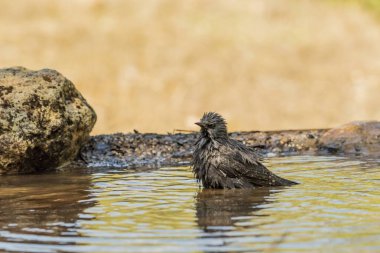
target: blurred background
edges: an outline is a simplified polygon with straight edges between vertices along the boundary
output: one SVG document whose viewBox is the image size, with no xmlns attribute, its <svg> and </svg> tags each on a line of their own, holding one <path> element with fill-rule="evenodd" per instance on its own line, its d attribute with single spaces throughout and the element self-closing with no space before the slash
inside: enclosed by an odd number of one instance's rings
<svg viewBox="0 0 380 253">
<path fill-rule="evenodd" d="M 98 120 L 93 133 L 129 132 L 136 129 L 142 132 L 172 132 L 176 129 L 197 130 L 193 123 L 200 118 L 205 111 L 217 111 L 227 118 L 230 130 L 265 130 L 333 127 L 354 120 L 375 120 L 380 118 L 380 0 L 341 1 L 337 0 L 160 0 L 80 0 L 74 1 L 38 0 L 24 0 L 12 1 L 0 0 L 0 67 L 23 66 L 32 69 L 51 68 L 56 69 L 72 81 L 97 112 Z"/>
</svg>

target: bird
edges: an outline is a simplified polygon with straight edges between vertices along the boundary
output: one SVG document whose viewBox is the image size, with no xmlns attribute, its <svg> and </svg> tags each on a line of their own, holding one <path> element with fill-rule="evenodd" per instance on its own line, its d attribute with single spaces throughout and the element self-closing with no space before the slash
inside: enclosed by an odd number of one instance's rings
<svg viewBox="0 0 380 253">
<path fill-rule="evenodd" d="M 298 183 L 279 177 L 269 170 L 260 162 L 261 158 L 259 154 L 257 154 L 253 148 L 248 147 L 242 143 L 229 137 L 227 129 L 227 123 L 223 117 L 219 114 L 214 112 L 208 112 L 203 115 L 200 121 L 195 123 L 200 127 L 200 133 L 194 148 L 192 164 L 192 169 L 196 179 L 205 188 L 221 189 L 250 188 L 280 186 L 288 186 L 298 184 Z"/>
</svg>

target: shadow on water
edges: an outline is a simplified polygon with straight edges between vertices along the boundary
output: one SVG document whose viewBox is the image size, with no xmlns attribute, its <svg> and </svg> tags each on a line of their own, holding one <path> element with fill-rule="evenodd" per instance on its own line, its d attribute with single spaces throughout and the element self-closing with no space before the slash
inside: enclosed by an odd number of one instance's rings
<svg viewBox="0 0 380 253">
<path fill-rule="evenodd" d="M 91 183 L 91 176 L 86 174 L 76 175 L 66 175 L 63 173 L 52 173 L 41 175 L 23 175 L 2 177 L 0 185 L 0 241 L 17 241 L 17 238 L 29 235 L 68 236 L 76 235 L 77 221 L 81 213 L 87 208 L 93 206 L 95 201 L 89 199 L 89 190 Z M 33 242 L 33 237 L 28 237 L 27 241 Z M 82 220 L 87 217 L 81 217 Z"/>
</svg>

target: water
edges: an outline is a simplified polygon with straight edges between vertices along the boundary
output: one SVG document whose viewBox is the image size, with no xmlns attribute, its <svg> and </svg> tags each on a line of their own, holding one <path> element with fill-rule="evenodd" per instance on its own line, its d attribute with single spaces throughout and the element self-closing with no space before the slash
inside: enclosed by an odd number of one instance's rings
<svg viewBox="0 0 380 253">
<path fill-rule="evenodd" d="M 377 160 L 365 161 L 333 157 L 303 157 L 269 158 L 266 164 L 278 174 L 301 183 L 297 186 L 278 188 L 263 188 L 255 190 L 201 190 L 188 167 L 132 171 L 120 169 L 75 170 L 41 175 L 9 176 L 0 178 L 0 251 L 41 252 L 312 252 L 380 252 L 380 166 Z"/>
</svg>

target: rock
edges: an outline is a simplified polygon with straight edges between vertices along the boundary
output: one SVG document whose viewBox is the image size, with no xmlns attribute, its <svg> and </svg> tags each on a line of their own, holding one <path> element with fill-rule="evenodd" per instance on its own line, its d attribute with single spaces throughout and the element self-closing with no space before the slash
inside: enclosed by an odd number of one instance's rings
<svg viewBox="0 0 380 253">
<path fill-rule="evenodd" d="M 230 134 L 231 138 L 238 140 L 255 149 L 260 153 L 268 156 L 305 155 L 328 155 L 332 154 L 347 155 L 359 155 L 365 157 L 375 157 L 380 155 L 380 122 L 354 122 L 338 128 L 332 129 L 320 129 L 298 130 L 265 131 L 233 132 Z M 187 134 L 170 134 L 164 135 L 160 134 L 122 133 L 115 134 L 91 136 L 89 141 L 82 147 L 80 156 L 74 162 L 75 166 L 92 167 L 123 167 L 128 168 L 145 167 L 176 166 L 190 165 L 194 144 L 197 139 L 198 132 Z"/>
<path fill-rule="evenodd" d="M 81 146 L 87 139 L 96 121 L 96 115 L 94 111 L 69 80 L 56 71 L 48 69 L 33 71 L 20 67 L 0 69 L 0 174 L 11 174 L 36 172 L 56 168 L 72 160 L 77 154 Z"/>
<path fill-rule="evenodd" d="M 179 133 L 175 134 L 163 134 L 119 133 L 115 134 L 91 136 L 89 141 L 81 148 L 81 152 L 73 166 L 94 167 L 127 167 L 131 168 L 142 167 L 179 166 L 190 165 L 194 144 L 198 137 L 198 132 L 186 134 Z M 256 131 L 248 132 L 231 132 L 230 137 L 237 140 L 253 148 L 258 152 L 263 154 L 274 155 L 316 155 L 319 150 L 317 145 L 320 136 L 329 130 L 323 129 L 315 129 L 311 130 L 296 130 L 276 131 L 260 132 Z"/>
<path fill-rule="evenodd" d="M 321 136 L 320 141 L 320 149 L 326 151 L 330 153 L 343 154 L 368 155 L 374 156 L 378 156 L 380 153 L 380 121 L 358 121 L 349 123 L 337 128 L 331 129 Z"/>
</svg>

